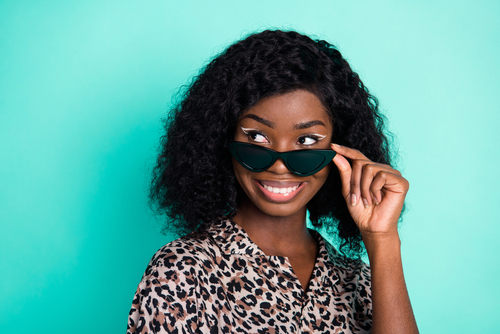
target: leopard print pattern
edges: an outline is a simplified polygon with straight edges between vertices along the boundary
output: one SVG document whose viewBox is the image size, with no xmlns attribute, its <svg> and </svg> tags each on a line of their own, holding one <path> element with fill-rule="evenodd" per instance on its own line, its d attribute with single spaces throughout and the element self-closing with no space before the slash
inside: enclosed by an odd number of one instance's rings
<svg viewBox="0 0 500 334">
<path fill-rule="evenodd" d="M 189 234 L 164 246 L 154 255 L 137 289 L 129 315 L 127 334 L 153 333 L 369 333 L 371 328 L 371 306 L 370 267 L 359 260 L 355 261 L 344 257 L 315 231 L 311 231 L 319 243 L 319 253 L 308 288 L 304 291 L 287 258 L 279 256 L 267 256 L 249 238 L 245 231 L 231 220 L 224 220 L 200 231 Z"/>
</svg>

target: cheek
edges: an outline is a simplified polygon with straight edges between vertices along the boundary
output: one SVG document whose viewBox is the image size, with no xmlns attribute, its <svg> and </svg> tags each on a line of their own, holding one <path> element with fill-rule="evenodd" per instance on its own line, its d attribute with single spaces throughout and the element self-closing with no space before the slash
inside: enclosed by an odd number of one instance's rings
<svg viewBox="0 0 500 334">
<path fill-rule="evenodd" d="M 245 181 L 245 175 L 249 174 L 248 173 L 248 171 L 240 164 L 233 158 L 232 159 L 233 171 L 236 178 L 240 186 L 244 189 L 246 188 L 244 183 Z"/>
<path fill-rule="evenodd" d="M 319 172 L 313 175 L 316 182 L 317 187 L 316 192 L 323 186 L 327 179 L 329 175 L 331 167 L 331 164 L 330 164 L 324 168 Z"/>
<path fill-rule="evenodd" d="M 241 170 L 240 172 L 239 167 L 241 167 L 237 161 L 233 158 L 232 159 L 233 172 L 235 176 L 238 181 L 238 182 L 241 186 L 241 182 L 240 178 Z"/>
</svg>

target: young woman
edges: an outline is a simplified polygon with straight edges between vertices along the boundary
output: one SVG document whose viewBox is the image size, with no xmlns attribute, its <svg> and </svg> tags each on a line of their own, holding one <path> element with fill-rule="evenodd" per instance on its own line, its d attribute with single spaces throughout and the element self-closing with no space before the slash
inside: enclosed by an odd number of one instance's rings
<svg viewBox="0 0 500 334">
<path fill-rule="evenodd" d="M 152 259 L 136 292 L 129 318 L 128 333 L 418 333 L 404 281 L 397 225 L 409 184 L 390 164 L 390 146 L 383 132 L 383 119 L 377 108 L 377 103 L 335 47 L 324 41 L 316 41 L 295 32 L 264 31 L 237 42 L 212 61 L 193 82 L 165 123 L 166 131 L 152 181 L 151 198 L 159 210 L 169 218 L 167 227 L 185 236 L 162 247 Z M 342 242 L 338 251 L 317 232 L 306 227 L 307 211 L 311 222 L 316 228 L 334 234 Z M 368 254 L 370 267 L 358 258 L 365 250 Z"/>
</svg>

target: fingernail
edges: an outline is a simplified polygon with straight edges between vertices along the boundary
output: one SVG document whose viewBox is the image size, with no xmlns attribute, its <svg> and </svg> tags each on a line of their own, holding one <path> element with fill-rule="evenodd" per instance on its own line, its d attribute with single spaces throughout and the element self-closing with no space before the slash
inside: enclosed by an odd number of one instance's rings
<svg viewBox="0 0 500 334">
<path fill-rule="evenodd" d="M 368 208 L 369 204 L 368 206 L 368 202 L 367 199 L 363 198 L 363 203 L 365 208 Z"/>
<path fill-rule="evenodd" d="M 333 143 L 332 144 L 336 147 L 340 147 L 340 145 Z"/>
<path fill-rule="evenodd" d="M 351 197 L 351 202 L 352 206 L 355 206 L 357 203 L 357 196 L 354 194 L 352 194 Z"/>
</svg>

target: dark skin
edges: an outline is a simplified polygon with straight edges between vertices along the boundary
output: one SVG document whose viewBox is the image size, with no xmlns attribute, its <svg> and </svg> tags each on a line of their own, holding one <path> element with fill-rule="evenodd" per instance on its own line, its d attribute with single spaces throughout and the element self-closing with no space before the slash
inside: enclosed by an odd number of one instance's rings
<svg viewBox="0 0 500 334">
<path fill-rule="evenodd" d="M 397 224 L 409 185 L 399 172 L 387 165 L 374 163 L 357 150 L 332 144 L 332 123 L 324 107 L 316 96 L 308 91 L 298 90 L 285 94 L 263 99 L 243 114 L 237 124 L 233 140 L 257 144 L 281 152 L 302 149 L 333 149 L 338 153 L 332 163 L 316 174 L 306 177 L 299 177 L 290 172 L 280 158 L 267 171 L 256 173 L 247 170 L 233 159 L 234 172 L 247 198 L 242 202 L 234 219 L 267 256 L 274 255 L 287 257 L 302 287 L 306 290 L 316 261 L 318 245 L 306 228 L 306 205 L 326 181 L 330 168 L 339 168 L 342 184 L 342 191 L 352 217 L 360 230 L 370 261 L 372 277 L 372 292 L 373 314 L 372 333 L 418 333 L 403 275 L 399 238 Z"/>
<path fill-rule="evenodd" d="M 318 246 L 316 241 L 309 233 L 304 224 L 292 224 L 302 221 L 299 219 L 293 219 L 292 217 L 282 218 L 275 217 L 266 224 L 259 225 L 250 223 L 253 221 L 261 221 L 262 215 L 256 214 L 258 211 L 251 202 L 247 201 L 242 206 L 238 214 L 234 219 L 239 225 L 243 227 L 250 237 L 266 255 L 271 255 L 287 257 L 303 289 L 306 290 L 314 267 L 318 251 Z M 302 216 L 302 213 L 296 214 Z"/>
<path fill-rule="evenodd" d="M 252 240 L 267 254 L 287 257 L 304 290 L 306 290 L 317 257 L 318 245 L 307 229 L 305 224 L 307 204 L 325 182 L 329 172 L 329 166 L 309 177 L 299 177 L 290 172 L 280 158 L 268 170 L 260 173 L 250 172 L 234 160 L 233 165 L 237 179 L 247 195 L 247 199 L 241 204 L 234 219 L 238 224 L 244 228 Z M 236 129 L 235 140 L 257 144 L 279 151 L 286 151 L 311 148 L 320 149 L 329 149 L 332 130 L 332 125 L 324 108 L 315 95 L 305 91 L 297 92 L 262 100 L 255 106 L 242 115 Z M 260 185 L 264 184 L 283 189 L 300 185 L 300 188 L 286 195 L 272 195 Z"/>
</svg>

